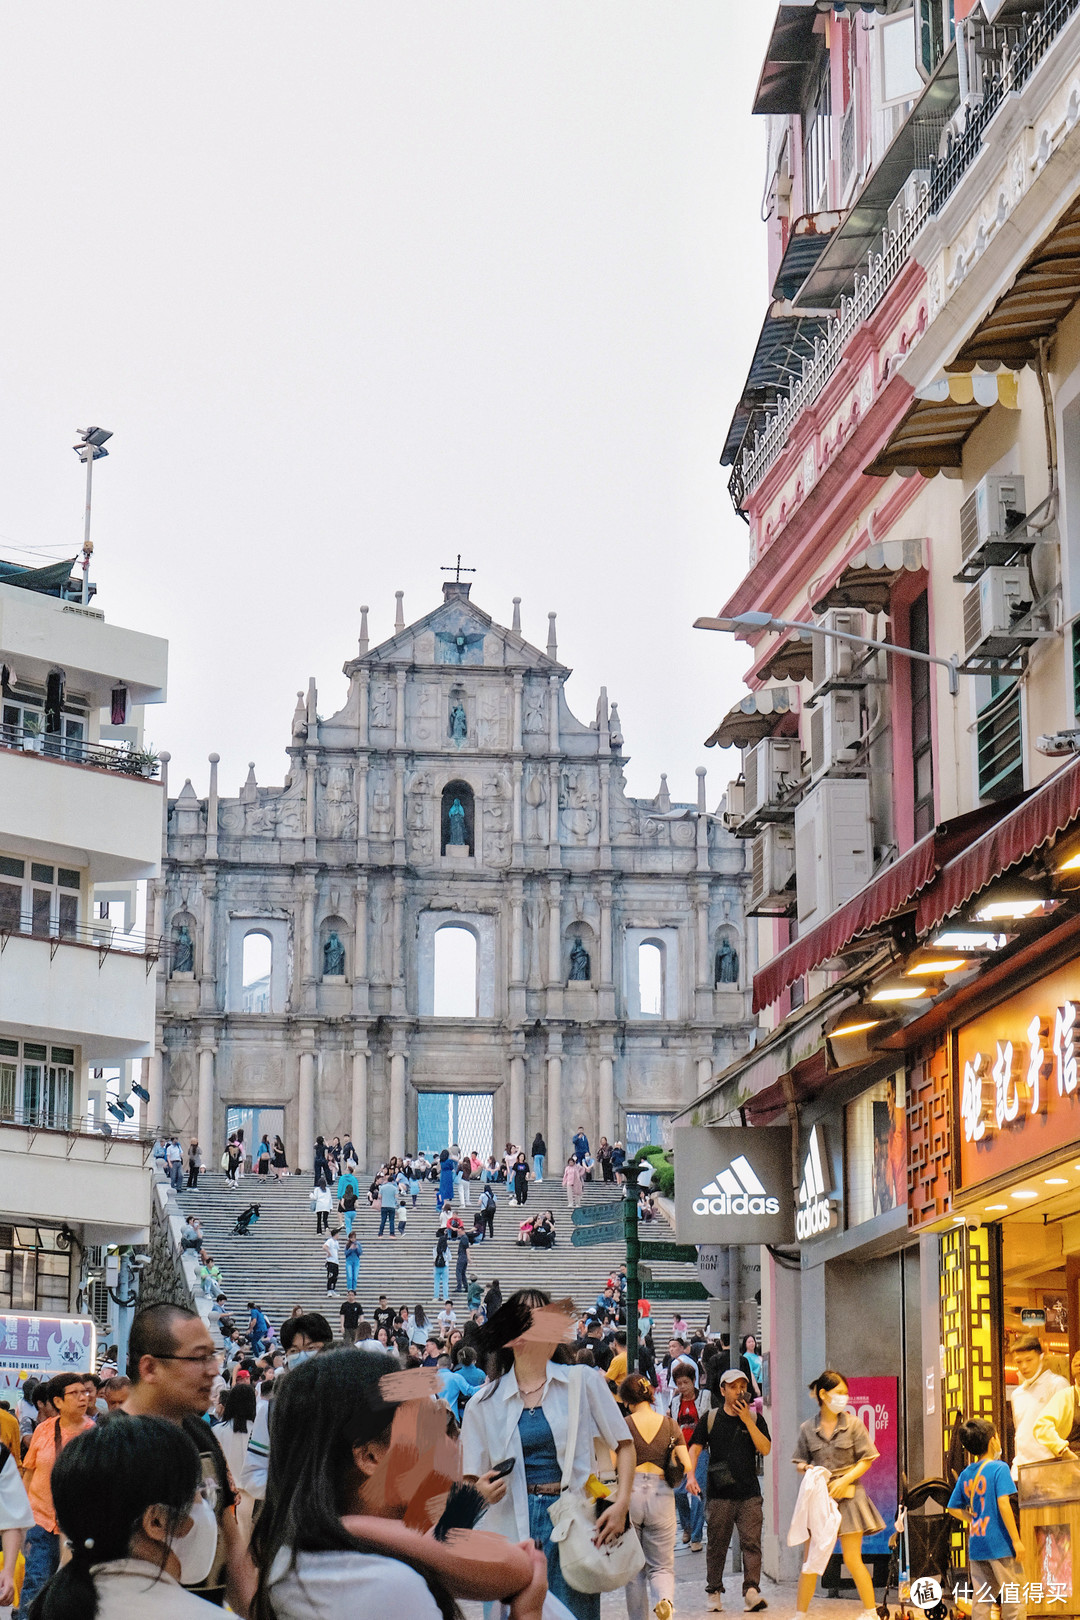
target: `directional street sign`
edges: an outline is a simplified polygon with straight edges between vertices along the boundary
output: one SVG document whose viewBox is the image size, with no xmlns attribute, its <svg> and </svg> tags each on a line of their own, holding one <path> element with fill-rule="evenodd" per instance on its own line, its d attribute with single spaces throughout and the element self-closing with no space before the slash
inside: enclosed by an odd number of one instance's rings
<svg viewBox="0 0 1080 1620">
<path fill-rule="evenodd" d="M 619 1242 L 624 1238 L 624 1229 L 620 1221 L 576 1227 L 572 1234 L 572 1246 L 590 1246 L 602 1243 Z"/>
<path fill-rule="evenodd" d="M 663 1279 L 641 1284 L 643 1296 L 652 1301 L 675 1300 L 685 1301 L 694 1300 L 703 1300 L 709 1298 L 708 1292 L 701 1283 L 695 1280 Z"/>
<path fill-rule="evenodd" d="M 615 1202 L 608 1202 L 579 1207 L 572 1211 L 572 1222 L 574 1226 L 587 1226 L 610 1223 L 616 1221 L 622 1222 L 622 1200 Z"/>
<path fill-rule="evenodd" d="M 698 1251 L 696 1246 L 664 1241 L 643 1241 L 640 1245 L 640 1255 L 643 1262 L 663 1261 L 680 1262 L 695 1264 L 698 1259 Z"/>
</svg>

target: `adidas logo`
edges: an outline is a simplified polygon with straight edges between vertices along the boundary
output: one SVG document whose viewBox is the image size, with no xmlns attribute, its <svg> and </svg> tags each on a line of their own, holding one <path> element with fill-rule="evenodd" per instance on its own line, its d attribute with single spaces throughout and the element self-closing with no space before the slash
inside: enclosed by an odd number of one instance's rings
<svg viewBox="0 0 1080 1620">
<path fill-rule="evenodd" d="M 832 1229 L 837 1223 L 836 1207 L 827 1194 L 822 1165 L 819 1132 L 816 1124 L 811 1131 L 808 1150 L 798 1194 L 798 1208 L 796 1214 L 796 1235 L 800 1242 Z"/>
<path fill-rule="evenodd" d="M 734 1215 L 761 1214 L 779 1214 L 779 1200 L 769 1195 L 746 1158 L 741 1155 L 732 1160 L 729 1167 L 719 1172 L 713 1181 L 702 1188 L 702 1196 L 694 1200 L 692 1207 L 695 1214 Z"/>
</svg>

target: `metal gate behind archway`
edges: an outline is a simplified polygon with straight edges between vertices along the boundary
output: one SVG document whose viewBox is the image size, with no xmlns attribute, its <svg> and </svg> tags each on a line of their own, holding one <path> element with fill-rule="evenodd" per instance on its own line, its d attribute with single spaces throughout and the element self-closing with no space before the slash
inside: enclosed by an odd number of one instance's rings
<svg viewBox="0 0 1080 1620">
<path fill-rule="evenodd" d="M 493 1152 L 493 1093 L 461 1093 L 420 1092 L 418 1096 L 417 1148 L 430 1156 L 438 1154 L 442 1148 L 456 1144 L 464 1151 L 474 1152 L 485 1161 Z"/>
</svg>

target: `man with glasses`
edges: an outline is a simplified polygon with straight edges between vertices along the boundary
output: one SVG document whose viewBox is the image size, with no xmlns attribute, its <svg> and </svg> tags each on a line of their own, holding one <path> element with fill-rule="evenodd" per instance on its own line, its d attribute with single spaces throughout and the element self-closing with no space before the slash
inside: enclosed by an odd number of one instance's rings
<svg viewBox="0 0 1080 1620">
<path fill-rule="evenodd" d="M 128 1350 L 128 1372 L 133 1384 L 121 1409 L 133 1416 L 156 1416 L 179 1424 L 194 1442 L 201 1456 L 205 1492 L 212 1501 L 218 1522 L 218 1545 L 213 1568 L 204 1583 L 188 1589 L 219 1607 L 227 1599 L 233 1611 L 246 1616 L 255 1590 L 256 1572 L 240 1537 L 233 1508 L 235 1500 L 224 1455 L 204 1417 L 210 1406 L 219 1360 L 208 1330 L 198 1313 L 173 1304 L 157 1304 L 137 1313 L 131 1328 Z"/>
</svg>

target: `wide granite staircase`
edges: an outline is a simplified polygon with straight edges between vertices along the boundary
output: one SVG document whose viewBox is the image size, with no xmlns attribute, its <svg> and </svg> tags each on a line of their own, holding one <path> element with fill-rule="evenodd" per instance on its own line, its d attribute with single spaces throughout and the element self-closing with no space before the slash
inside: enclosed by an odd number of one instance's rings
<svg viewBox="0 0 1080 1620">
<path fill-rule="evenodd" d="M 309 1204 L 310 1177 L 291 1177 L 281 1182 L 247 1175 L 233 1192 L 221 1173 L 203 1174 L 198 1191 L 182 1191 L 178 1201 L 185 1214 L 200 1218 L 207 1250 L 220 1269 L 230 1311 L 239 1326 L 246 1325 L 247 1301 L 257 1301 L 276 1330 L 296 1305 L 323 1312 L 337 1330 L 340 1300 L 326 1298 L 322 1237 L 315 1235 L 316 1217 Z M 616 1241 L 575 1248 L 571 1242 L 572 1224 L 562 1187 L 554 1182 L 530 1187 L 529 1212 L 551 1206 L 555 1211 L 557 1239 L 552 1250 L 526 1249 L 515 1244 L 521 1213 L 504 1186 L 499 1185 L 494 1239 L 472 1246 L 470 1272 L 486 1287 L 497 1277 L 504 1297 L 522 1286 L 542 1287 L 555 1298 L 571 1297 L 579 1309 L 588 1309 L 626 1253 Z M 424 1183 L 416 1210 L 410 1207 L 405 1236 L 378 1238 L 379 1212 L 361 1197 L 354 1223 L 363 1247 L 357 1295 L 369 1317 L 382 1292 L 393 1306 L 423 1304 L 429 1319 L 434 1315 L 431 1254 L 437 1227 L 434 1184 Z M 678 1308 L 693 1324 L 707 1319 L 707 1301 L 665 1302 L 652 1307 L 656 1351 L 666 1350 L 672 1318 Z M 249 1237 L 230 1236 L 236 1217 L 251 1201 L 261 1204 L 261 1218 Z M 653 1262 L 654 1277 L 697 1280 L 694 1267 L 677 1263 Z M 585 1205 L 614 1202 L 617 1189 L 602 1184 L 585 1186 Z M 663 1220 L 640 1227 L 642 1240 L 672 1240 L 672 1230 Z M 456 1245 L 450 1246 L 450 1297 L 457 1302 L 459 1322 L 465 1318 L 464 1294 L 454 1296 Z M 473 1184 L 473 1208 L 461 1211 L 470 1228 L 479 1186 Z M 345 1298 L 345 1271 L 342 1263 L 338 1294 Z M 331 1227 L 342 1224 L 337 1213 L 331 1215 Z"/>
</svg>

